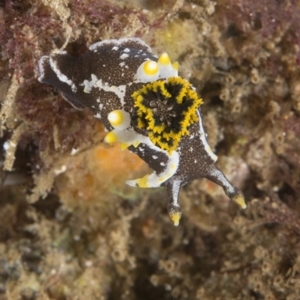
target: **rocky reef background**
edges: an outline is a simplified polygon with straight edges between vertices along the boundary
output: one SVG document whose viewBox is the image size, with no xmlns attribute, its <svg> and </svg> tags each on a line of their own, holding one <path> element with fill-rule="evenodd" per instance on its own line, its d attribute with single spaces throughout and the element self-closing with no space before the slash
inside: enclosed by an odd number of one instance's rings
<svg viewBox="0 0 300 300">
<path fill-rule="evenodd" d="M 300 299 L 300 97 L 300 3 L 295 0 L 274 1 L 222 0 L 215 2 L 204 0 L 134 0 L 130 1 L 86 0 L 0 0 L 0 93 L 1 121 L 0 144 L 0 300 L 69 299 L 131 300 L 138 299 L 211 299 L 296 300 Z M 64 101 L 54 88 L 37 82 L 37 61 L 43 55 L 62 47 L 74 55 L 82 55 L 89 45 L 101 39 L 139 36 L 148 43 L 156 54 L 167 51 L 173 61 L 178 60 L 181 75 L 192 82 L 205 102 L 202 108 L 209 143 L 219 157 L 218 165 L 233 183 L 243 189 L 249 207 L 243 211 L 229 201 L 220 188 L 206 180 L 198 180 L 184 187 L 180 195 L 183 217 L 179 227 L 174 227 L 167 214 L 164 189 L 144 190 L 127 187 L 123 182 L 147 172 L 147 166 L 130 152 L 103 144 L 104 129 L 88 110 L 77 111 Z"/>
</svg>

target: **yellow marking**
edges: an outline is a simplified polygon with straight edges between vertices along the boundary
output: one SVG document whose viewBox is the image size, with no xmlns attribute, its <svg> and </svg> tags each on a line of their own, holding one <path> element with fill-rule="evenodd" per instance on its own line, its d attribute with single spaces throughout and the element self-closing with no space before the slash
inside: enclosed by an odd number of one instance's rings
<svg viewBox="0 0 300 300">
<path fill-rule="evenodd" d="M 167 65 L 171 64 L 171 61 L 168 54 L 165 52 L 161 54 L 158 60 L 158 63 L 163 65 Z"/>
<path fill-rule="evenodd" d="M 118 142 L 118 138 L 116 134 L 112 131 L 110 132 L 105 136 L 104 141 L 109 144 L 110 144 Z"/>
<path fill-rule="evenodd" d="M 167 180 L 170 176 L 167 175 L 167 179 L 166 177 L 159 177 L 158 182 L 161 183 L 162 183 Z"/>
<path fill-rule="evenodd" d="M 145 175 L 145 176 L 136 180 L 136 182 L 140 188 L 145 188 L 149 187 L 148 179 L 149 175 Z"/>
<path fill-rule="evenodd" d="M 179 224 L 180 218 L 181 220 L 182 213 L 177 211 L 173 211 L 175 212 L 170 212 L 169 215 L 174 224 L 174 226 L 178 226 Z"/>
<path fill-rule="evenodd" d="M 121 143 L 121 149 L 124 150 L 128 148 L 130 146 L 134 146 L 135 148 L 139 146 L 140 142 L 139 141 L 135 141 L 131 143 L 127 143 L 125 142 Z"/>
<path fill-rule="evenodd" d="M 236 195 L 233 199 L 233 201 L 237 203 L 242 209 L 246 209 L 247 207 L 246 203 L 245 202 L 244 196 L 241 194 Z"/>
<path fill-rule="evenodd" d="M 140 128 L 144 128 L 146 126 L 144 122 L 140 119 L 138 119 L 138 122 L 137 127 Z"/>
<path fill-rule="evenodd" d="M 153 132 L 156 133 L 160 133 L 164 131 L 165 129 L 165 124 L 160 125 L 162 126 L 157 126 L 153 127 Z"/>
<path fill-rule="evenodd" d="M 132 144 L 135 148 L 139 146 L 140 142 L 138 141 L 134 142 Z"/>
<path fill-rule="evenodd" d="M 121 143 L 121 150 L 123 150 L 127 149 L 130 145 L 131 144 L 125 143 Z"/>
<path fill-rule="evenodd" d="M 159 70 L 158 65 L 155 61 L 150 60 L 145 62 L 144 61 L 143 70 L 146 75 L 152 76 L 158 73 Z"/>
<path fill-rule="evenodd" d="M 177 71 L 179 70 L 179 63 L 177 61 L 172 64 L 173 68 Z"/>
<path fill-rule="evenodd" d="M 115 127 L 119 126 L 123 123 L 124 119 L 124 116 L 122 111 L 120 110 L 115 110 L 111 112 L 108 115 L 108 120 L 113 127 Z"/>
</svg>

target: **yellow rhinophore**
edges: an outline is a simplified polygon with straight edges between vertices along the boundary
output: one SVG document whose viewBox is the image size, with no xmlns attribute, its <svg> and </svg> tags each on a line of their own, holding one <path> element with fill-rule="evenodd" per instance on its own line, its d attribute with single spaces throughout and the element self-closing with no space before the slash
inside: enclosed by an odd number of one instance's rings
<svg viewBox="0 0 300 300">
<path fill-rule="evenodd" d="M 143 63 L 143 69 L 145 74 L 151 76 L 155 75 L 159 71 L 158 64 L 154 61 L 150 60 Z"/>
<path fill-rule="evenodd" d="M 108 120 L 112 126 L 116 129 L 121 130 L 123 130 L 129 127 L 130 125 L 131 119 L 129 113 L 123 110 L 114 110 L 108 114 Z"/>
<path fill-rule="evenodd" d="M 179 67 L 178 62 L 177 62 L 173 64 L 172 65 L 169 55 L 165 52 L 161 54 L 158 60 L 158 64 L 160 76 L 160 78 L 164 78 L 167 79 L 171 77 L 177 77 L 178 75 L 178 69 Z"/>
<path fill-rule="evenodd" d="M 108 119 L 110 123 L 113 127 L 116 127 L 122 124 L 123 120 L 124 120 L 123 115 L 121 111 L 122 110 L 115 110 L 108 114 Z"/>
<path fill-rule="evenodd" d="M 161 54 L 158 60 L 158 64 L 165 65 L 171 65 L 171 61 L 169 55 L 165 52 Z"/>
<path fill-rule="evenodd" d="M 137 80 L 144 83 L 156 81 L 159 77 L 159 70 L 158 63 L 149 59 L 141 64 L 137 70 L 136 77 Z"/>
</svg>

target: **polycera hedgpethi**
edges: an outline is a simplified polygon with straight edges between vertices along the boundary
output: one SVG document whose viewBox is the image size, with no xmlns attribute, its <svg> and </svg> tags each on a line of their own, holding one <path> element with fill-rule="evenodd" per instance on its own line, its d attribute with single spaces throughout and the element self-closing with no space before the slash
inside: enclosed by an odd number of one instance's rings
<svg viewBox="0 0 300 300">
<path fill-rule="evenodd" d="M 64 51 L 57 51 L 47 56 L 43 56 L 39 62 L 40 82 L 49 84 L 60 90 L 66 100 L 76 108 L 80 109 L 87 107 L 92 110 L 96 118 L 100 118 L 109 132 L 104 140 L 108 143 L 120 142 L 123 148 L 127 148 L 138 155 L 155 171 L 139 179 L 127 181 L 128 185 L 144 188 L 166 186 L 169 199 L 168 212 L 176 227 L 182 214 L 178 200 L 179 191 L 181 186 L 197 178 L 206 178 L 221 186 L 228 197 L 237 203 L 243 208 L 247 208 L 241 192 L 229 182 L 225 176 L 214 164 L 217 158 L 208 145 L 202 122 L 200 108 L 202 101 L 198 96 L 190 83 L 178 75 L 178 63 L 171 64 L 169 57 L 165 52 L 158 58 L 152 54 L 151 48 L 140 39 L 136 38 L 125 38 L 117 40 L 105 40 L 91 45 L 87 53 L 80 57 L 72 57 Z"/>
</svg>

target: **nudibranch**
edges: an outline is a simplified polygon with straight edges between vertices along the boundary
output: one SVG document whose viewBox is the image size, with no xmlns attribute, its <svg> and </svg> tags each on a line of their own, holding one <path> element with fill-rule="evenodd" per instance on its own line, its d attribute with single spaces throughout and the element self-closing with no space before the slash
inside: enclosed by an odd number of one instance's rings
<svg viewBox="0 0 300 300">
<path fill-rule="evenodd" d="M 108 131 L 104 141 L 110 144 L 118 142 L 123 147 L 135 153 L 149 165 L 154 172 L 138 179 L 126 181 L 128 185 L 144 188 L 166 186 L 168 196 L 168 212 L 176 227 L 179 223 L 182 214 L 178 200 L 180 187 L 193 180 L 200 178 L 206 178 L 221 186 L 227 196 L 242 207 L 247 208 L 241 192 L 229 182 L 225 176 L 215 165 L 217 157 L 212 151 L 207 142 L 202 120 L 200 108 L 202 101 L 198 96 L 193 86 L 189 82 L 178 75 L 178 62 L 172 64 L 167 53 L 163 53 L 160 57 L 156 57 L 149 46 L 139 38 L 124 38 L 118 40 L 114 39 L 101 41 L 90 46 L 86 54 L 80 57 L 73 57 L 65 51 L 56 51 L 48 56 L 43 56 L 39 61 L 39 81 L 53 86 L 59 90 L 67 101 L 77 109 L 87 107 L 92 110 L 96 118 L 100 118 Z"/>
</svg>

